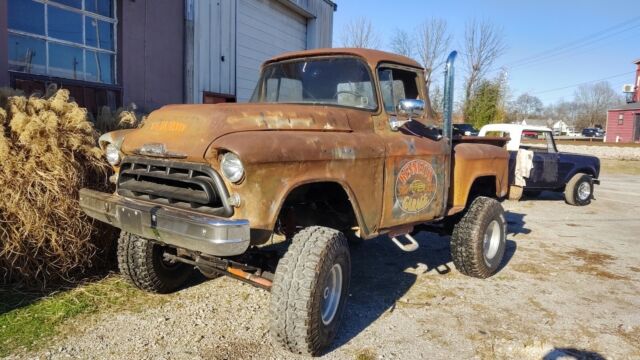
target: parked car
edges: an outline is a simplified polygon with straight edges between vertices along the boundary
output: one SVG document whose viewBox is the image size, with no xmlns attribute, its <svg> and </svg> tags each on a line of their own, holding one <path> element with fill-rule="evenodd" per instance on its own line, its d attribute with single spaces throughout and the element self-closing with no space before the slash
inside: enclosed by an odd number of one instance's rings
<svg viewBox="0 0 640 360">
<path fill-rule="evenodd" d="M 581 133 L 583 137 L 597 137 L 598 135 L 598 129 L 594 128 L 584 128 Z"/>
<path fill-rule="evenodd" d="M 545 190 L 559 192 L 564 192 L 566 203 L 579 206 L 588 205 L 593 198 L 594 190 L 594 184 L 599 184 L 600 160 L 595 156 L 558 152 L 551 129 L 544 127 L 510 124 L 490 124 L 482 127 L 478 136 L 502 136 L 511 138 L 506 146 L 510 153 L 509 174 L 509 185 L 515 185 L 515 177 L 517 154 L 520 149 L 531 150 L 533 154 L 533 166 L 523 189 L 525 194 L 536 196 Z"/>
<path fill-rule="evenodd" d="M 478 134 L 478 130 L 474 128 L 471 124 L 463 123 L 461 124 L 453 124 L 453 135 L 464 136 L 477 136 Z"/>
<path fill-rule="evenodd" d="M 499 200 L 507 195 L 508 156 L 503 139 L 453 138 L 451 126 L 454 52 L 447 62 L 445 113 L 442 136 L 424 114 L 425 83 L 423 67 L 408 57 L 367 49 L 321 49 L 283 54 L 267 61 L 250 103 L 169 105 L 151 113 L 141 128 L 107 133 L 98 140 L 117 174 L 115 194 L 82 188 L 79 201 L 87 215 L 122 229 L 118 245 L 118 264 L 124 276 L 141 289 L 156 292 L 172 292 L 184 283 L 194 267 L 207 276 L 226 275 L 270 291 L 273 341 L 295 353 L 316 355 L 329 346 L 338 331 L 350 294 L 351 261 L 347 238 L 372 239 L 384 234 L 403 251 L 415 251 L 419 245 L 411 234 L 422 229 L 451 228 L 451 255 L 456 268 L 467 275 L 485 279 L 499 270 L 506 246 L 506 220 Z M 284 255 L 261 247 L 269 242 L 275 232 L 288 242 Z"/>
</svg>

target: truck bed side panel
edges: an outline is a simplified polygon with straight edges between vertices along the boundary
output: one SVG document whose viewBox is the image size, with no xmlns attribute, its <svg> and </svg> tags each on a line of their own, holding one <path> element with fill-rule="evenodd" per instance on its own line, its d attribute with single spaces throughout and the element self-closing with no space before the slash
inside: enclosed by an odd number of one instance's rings
<svg viewBox="0 0 640 360">
<path fill-rule="evenodd" d="M 453 171 L 453 175 L 450 189 L 449 204 L 450 208 L 449 215 L 458 212 L 465 208 L 468 198 L 469 192 L 473 183 L 477 178 L 485 176 L 495 176 L 495 181 L 496 197 L 502 197 L 506 196 L 508 189 L 508 152 L 504 149 L 496 146 L 484 144 L 478 144 L 462 143 L 455 146 L 454 150 Z"/>
</svg>

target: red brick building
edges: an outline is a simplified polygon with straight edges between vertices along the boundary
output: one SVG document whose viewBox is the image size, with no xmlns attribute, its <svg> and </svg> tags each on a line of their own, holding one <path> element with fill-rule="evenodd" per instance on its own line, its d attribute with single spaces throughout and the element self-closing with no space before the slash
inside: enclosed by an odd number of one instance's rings
<svg viewBox="0 0 640 360">
<path fill-rule="evenodd" d="M 640 142 L 640 58 L 634 62 L 636 65 L 636 74 L 634 84 L 634 92 L 628 95 L 627 103 L 608 110 L 606 132 L 606 142 L 621 142 L 625 143 L 636 142 Z"/>
</svg>

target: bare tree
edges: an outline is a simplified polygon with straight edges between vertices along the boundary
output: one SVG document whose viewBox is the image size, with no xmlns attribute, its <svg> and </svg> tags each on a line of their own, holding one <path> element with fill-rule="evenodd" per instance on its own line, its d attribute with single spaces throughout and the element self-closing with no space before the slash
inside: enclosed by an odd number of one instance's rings
<svg viewBox="0 0 640 360">
<path fill-rule="evenodd" d="M 465 103 L 469 102 L 473 95 L 474 90 L 476 86 L 484 77 L 497 58 L 501 56 L 506 49 L 504 42 L 504 38 L 502 29 L 497 27 L 491 22 L 485 20 L 481 21 L 473 20 L 466 24 L 465 28 L 464 47 L 464 58 L 467 69 L 467 76 L 465 86 Z"/>
<path fill-rule="evenodd" d="M 607 111 L 610 107 L 623 102 L 622 97 L 611 87 L 610 83 L 606 81 L 602 81 L 594 84 L 584 84 L 579 86 L 575 92 L 575 101 L 578 105 L 578 116 L 576 126 L 580 128 L 592 127 L 596 125 L 600 125 L 604 126 L 606 122 Z"/>
<path fill-rule="evenodd" d="M 554 110 L 554 117 L 563 120 L 567 121 L 568 124 L 575 125 L 578 113 L 579 105 L 574 101 L 561 101 L 555 105 Z"/>
<path fill-rule="evenodd" d="M 446 21 L 441 19 L 431 18 L 419 25 L 416 30 L 416 41 L 418 57 L 425 69 L 426 91 L 425 110 L 429 118 L 436 118 L 436 113 L 432 105 L 431 92 L 432 77 L 435 71 L 443 65 L 446 59 L 447 51 L 450 45 L 451 39 Z"/>
<path fill-rule="evenodd" d="M 361 18 L 353 19 L 344 26 L 341 38 L 342 46 L 346 47 L 361 48 L 380 48 L 380 38 L 373 26 L 370 20 L 362 16 Z"/>
<path fill-rule="evenodd" d="M 543 102 L 537 97 L 531 95 L 527 93 L 523 93 L 513 102 L 511 104 L 511 111 L 512 117 L 516 120 L 523 120 L 532 117 L 540 117 L 544 109 Z"/>
<path fill-rule="evenodd" d="M 389 44 L 392 51 L 395 53 L 409 57 L 413 57 L 413 45 L 412 40 L 410 35 L 407 31 L 396 28 L 392 36 Z"/>
</svg>

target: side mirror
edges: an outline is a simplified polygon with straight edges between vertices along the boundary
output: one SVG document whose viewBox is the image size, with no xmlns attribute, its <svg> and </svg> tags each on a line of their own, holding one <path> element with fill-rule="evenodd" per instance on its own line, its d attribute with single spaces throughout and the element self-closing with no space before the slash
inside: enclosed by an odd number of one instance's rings
<svg viewBox="0 0 640 360">
<path fill-rule="evenodd" d="M 415 99 L 403 99 L 398 102 L 397 108 L 397 114 L 402 115 L 408 116 L 410 120 L 414 117 L 421 117 L 424 113 L 425 104 L 423 100 Z"/>
<path fill-rule="evenodd" d="M 396 108 L 397 114 L 405 116 L 408 118 L 405 120 L 399 120 L 395 117 L 391 117 L 389 120 L 390 127 L 392 131 L 398 131 L 399 128 L 408 122 L 412 121 L 414 117 L 421 117 L 424 113 L 424 109 L 425 105 L 423 100 L 415 99 L 401 99 Z"/>
</svg>

